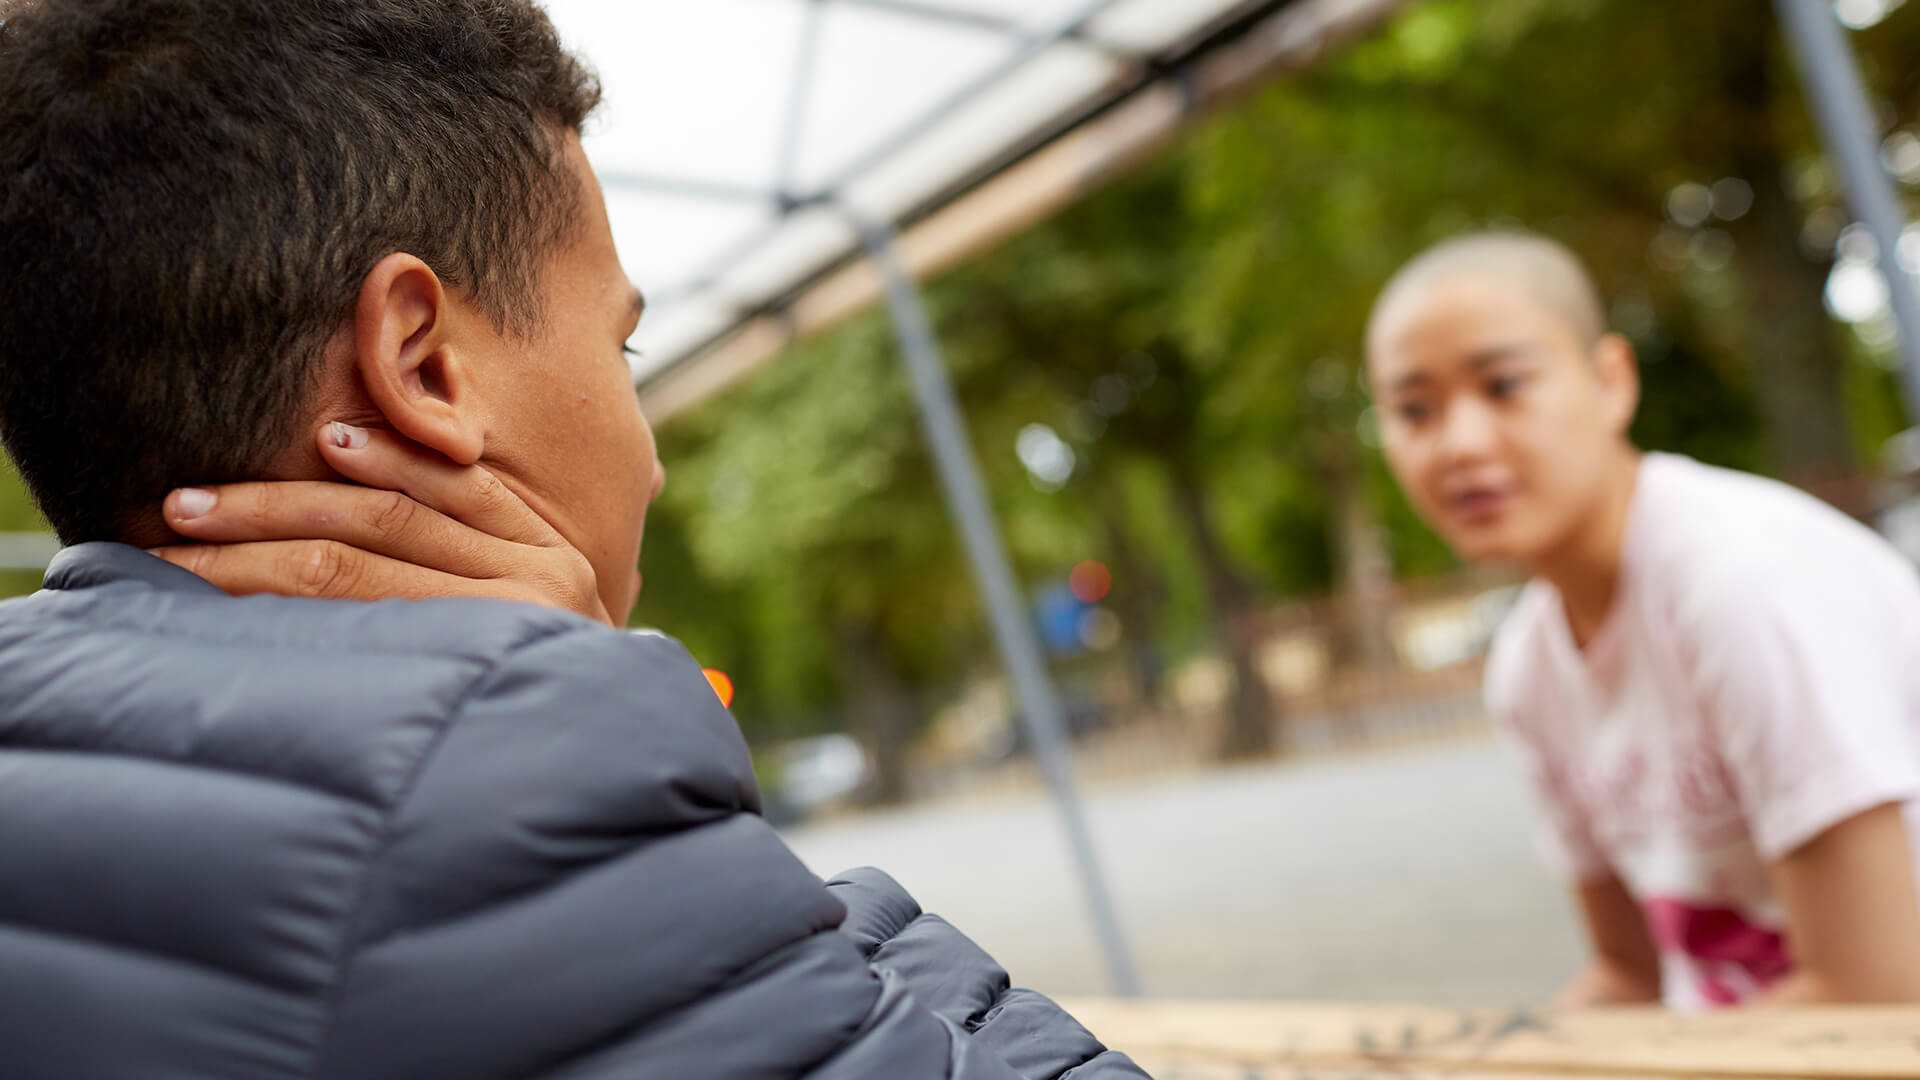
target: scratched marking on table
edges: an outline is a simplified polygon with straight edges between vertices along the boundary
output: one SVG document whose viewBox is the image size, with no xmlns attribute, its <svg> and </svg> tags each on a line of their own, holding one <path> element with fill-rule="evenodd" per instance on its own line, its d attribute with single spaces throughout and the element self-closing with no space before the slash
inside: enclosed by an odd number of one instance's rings
<svg viewBox="0 0 1920 1080">
<path fill-rule="evenodd" d="M 1447 1080 L 1443 1072 L 1410 1072 L 1401 1068 L 1303 1068 L 1274 1065 L 1247 1065 L 1243 1067 L 1222 1067 L 1218 1064 L 1201 1067 L 1158 1068 L 1154 1073 L 1155 1080 Z"/>
<path fill-rule="evenodd" d="M 1270 1064 L 1194 1065 L 1163 1068 L 1156 1074 L 1160 1080 L 1430 1080 L 1438 1080 L 1447 1074 L 1421 1068 L 1410 1061 L 1424 1053 L 1468 1049 L 1467 1061 L 1482 1060 L 1518 1034 L 1554 1038 L 1557 1032 L 1550 1018 L 1523 1008 L 1503 1015 L 1497 1023 L 1484 1024 L 1473 1013 L 1461 1012 L 1454 1027 L 1435 1034 L 1423 1034 L 1420 1024 L 1411 1020 L 1379 1026 L 1362 1023 L 1353 1030 L 1352 1045 L 1357 1057 L 1377 1060 L 1374 1066 L 1308 1067 L 1298 1063 L 1308 1044 L 1298 1032 L 1292 1033 L 1277 1054 L 1279 1061 Z"/>
</svg>

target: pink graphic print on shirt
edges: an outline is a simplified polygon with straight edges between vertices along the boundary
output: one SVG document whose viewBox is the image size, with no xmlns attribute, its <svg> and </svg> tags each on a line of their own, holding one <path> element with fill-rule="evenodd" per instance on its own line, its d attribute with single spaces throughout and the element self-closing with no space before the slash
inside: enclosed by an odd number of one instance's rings
<svg viewBox="0 0 1920 1080">
<path fill-rule="evenodd" d="M 1662 950 L 1684 954 L 1692 963 L 1700 993 L 1707 1002 L 1721 1007 L 1747 1001 L 1789 973 L 1793 966 L 1782 934 L 1750 923 L 1740 912 L 1726 907 L 1703 907 L 1668 898 L 1651 898 L 1643 904 L 1653 937 Z"/>
</svg>

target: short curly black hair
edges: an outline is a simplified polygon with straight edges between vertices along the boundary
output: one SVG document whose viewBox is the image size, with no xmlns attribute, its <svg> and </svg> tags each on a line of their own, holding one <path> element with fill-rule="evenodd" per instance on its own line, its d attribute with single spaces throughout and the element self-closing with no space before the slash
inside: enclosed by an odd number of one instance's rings
<svg viewBox="0 0 1920 1080">
<path fill-rule="evenodd" d="M 175 486 L 247 479 L 295 437 L 326 343 L 349 315 L 365 274 L 384 256 L 401 250 L 419 257 L 509 331 L 527 333 L 539 324 L 537 271 L 575 223 L 584 198 L 562 156 L 566 133 L 578 130 L 601 96 L 594 75 L 563 47 L 545 13 L 529 0 L 0 0 L 0 439 L 64 542 L 116 538 Z"/>
</svg>

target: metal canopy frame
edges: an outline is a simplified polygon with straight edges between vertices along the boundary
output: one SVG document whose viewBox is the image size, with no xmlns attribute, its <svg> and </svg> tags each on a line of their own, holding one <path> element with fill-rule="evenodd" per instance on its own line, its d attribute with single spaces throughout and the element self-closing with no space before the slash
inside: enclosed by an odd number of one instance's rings
<svg viewBox="0 0 1920 1080">
<path fill-rule="evenodd" d="M 1041 31 L 1003 15 L 954 7 L 936 0 L 785 0 L 804 7 L 802 30 L 792 66 L 773 184 L 763 185 L 696 176 L 627 169 L 601 170 L 600 181 L 607 191 L 665 195 L 769 212 L 772 220 L 708 257 L 677 286 L 648 291 L 651 308 L 664 313 L 680 302 L 705 293 L 732 267 L 771 244 L 793 216 L 822 209 L 842 219 L 850 211 L 847 188 L 892 163 L 977 100 L 1066 44 L 1092 51 L 1115 66 L 1115 74 L 1086 100 L 1067 103 L 1057 122 L 1016 139 L 1001 153 L 962 173 L 906 211 L 888 216 L 901 228 L 1144 89 L 1164 82 L 1221 44 L 1244 35 L 1287 8 L 1325 8 L 1323 21 L 1338 22 L 1359 17 L 1373 19 L 1409 0 L 1243 0 L 1206 6 L 1214 13 L 1164 48 L 1144 50 L 1099 36 L 1095 24 L 1139 0 L 1083 0 L 1053 25 Z M 884 133 L 820 183 L 800 185 L 796 165 L 806 137 L 806 115 L 817 85 L 821 24 L 829 7 L 869 11 L 1004 40 L 1013 50 Z M 730 323 L 698 342 L 664 350 L 664 363 L 636 374 L 641 387 L 660 382 L 685 363 L 696 361 L 746 320 L 783 306 L 801 286 L 867 255 L 856 228 L 841 253 L 820 263 L 783 293 L 759 301 L 729 300 Z M 1174 6 L 1183 0 L 1158 0 Z"/>
<path fill-rule="evenodd" d="M 605 188 L 645 190 L 725 201 L 764 204 L 775 211 L 775 221 L 714 256 L 691 280 L 701 284 L 771 241 L 785 219 L 802 210 L 839 204 L 845 186 L 901 153 L 930 129 L 1062 42 L 1092 42 L 1087 25 L 1117 6 L 1122 0 L 1088 0 L 1059 26 L 1040 34 L 1000 16 L 945 7 L 930 0 L 799 0 L 806 4 L 804 29 L 787 99 L 788 109 L 780 147 L 777 186 L 772 190 L 671 176 L 615 172 L 600 176 Z M 886 12 L 935 24 L 1000 35 L 1019 44 L 1014 52 L 892 130 L 824 183 L 803 192 L 796 185 L 796 165 L 804 134 L 805 115 L 814 91 L 823 11 L 835 4 Z M 1123 49 L 1101 46 L 1109 54 L 1135 59 Z M 655 299 L 654 303 L 669 303 L 680 298 L 672 293 Z"/>
<path fill-rule="evenodd" d="M 1086 43 L 1128 63 L 1140 59 L 1132 51 L 1101 42 L 1089 33 L 1087 26 L 1122 0 L 1091 0 L 1057 28 L 1041 33 L 994 13 L 947 8 L 931 0 L 799 0 L 806 5 L 802 36 L 787 100 L 788 110 L 780 149 L 777 188 L 769 190 L 675 177 L 616 172 L 600 176 L 604 186 L 648 189 L 729 200 L 767 203 L 784 213 L 836 201 L 839 189 L 917 139 L 921 134 L 1048 49 L 1063 42 Z M 897 127 L 829 181 L 803 193 L 795 182 L 795 167 L 804 132 L 805 112 L 814 88 L 823 11 L 830 5 L 867 9 L 1004 37 L 1021 45 L 1017 51 Z M 767 240 L 763 233 L 737 245 L 742 249 L 754 249 Z M 732 251 L 711 261 L 720 268 L 732 261 Z"/>
</svg>

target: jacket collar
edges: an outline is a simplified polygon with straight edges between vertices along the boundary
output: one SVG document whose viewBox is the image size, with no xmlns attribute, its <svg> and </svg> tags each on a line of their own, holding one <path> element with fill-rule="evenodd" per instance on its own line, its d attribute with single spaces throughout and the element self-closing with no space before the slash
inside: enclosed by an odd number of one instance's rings
<svg viewBox="0 0 1920 1080">
<path fill-rule="evenodd" d="M 165 591 L 180 592 L 218 593 L 219 589 L 203 579 L 139 548 L 113 542 L 87 542 L 64 548 L 50 561 L 42 586 L 48 590 L 72 591 L 130 582 Z"/>
</svg>

